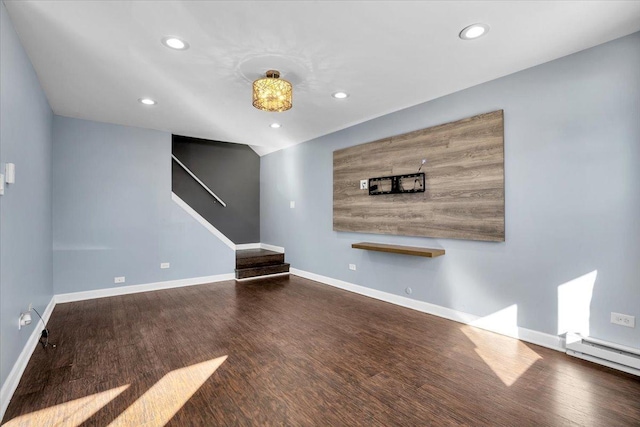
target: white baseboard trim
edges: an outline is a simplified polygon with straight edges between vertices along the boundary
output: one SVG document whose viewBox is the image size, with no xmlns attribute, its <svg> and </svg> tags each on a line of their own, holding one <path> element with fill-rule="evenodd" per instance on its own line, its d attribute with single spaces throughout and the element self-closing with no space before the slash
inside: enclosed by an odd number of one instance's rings
<svg viewBox="0 0 640 427">
<path fill-rule="evenodd" d="M 210 232 L 214 235 L 229 247 L 233 250 L 236 250 L 236 245 L 220 231 L 212 225 L 178 196 L 172 192 L 171 194 L 172 200 Z"/>
<path fill-rule="evenodd" d="M 234 246 L 236 251 L 240 250 L 257 249 L 263 249 L 281 253 L 285 253 L 285 248 L 273 245 L 262 243 L 251 243 L 247 244 L 238 244 Z"/>
<path fill-rule="evenodd" d="M 25 370 L 33 352 L 37 345 L 41 335 L 42 329 L 42 325 L 38 318 L 34 317 L 33 324 L 33 330 L 15 363 L 5 381 L 0 391 L 0 421 L 4 416 L 5 412 Z M 56 304 L 54 295 L 42 314 L 43 321 L 47 324 L 50 317 Z"/>
<path fill-rule="evenodd" d="M 101 289 L 88 291 L 59 294 L 54 296 L 56 304 L 115 296 L 166 289 L 204 284 L 232 280 L 236 279 L 233 272 L 224 274 L 177 280 L 158 282 L 146 284 L 135 285 L 112 288 Z"/>
<path fill-rule="evenodd" d="M 240 250 L 257 249 L 261 249 L 261 244 L 259 243 L 251 243 L 247 244 L 237 244 L 235 245 L 235 249 L 236 251 Z"/>
<path fill-rule="evenodd" d="M 484 329 L 534 344 L 549 348 L 558 351 L 565 352 L 564 341 L 561 337 L 548 334 L 524 328 L 518 327 L 512 332 L 501 329 L 492 328 L 482 325 L 472 324 L 482 317 L 429 303 L 408 298 L 373 289 L 332 278 L 301 270 L 294 268 L 290 269 L 291 274 L 366 296 L 397 305 L 430 314 L 441 317 L 461 323 Z"/>
<path fill-rule="evenodd" d="M 234 251 L 252 249 L 264 249 L 282 253 L 286 252 L 283 247 L 282 247 L 260 243 L 235 244 L 220 231 L 216 228 L 177 195 L 172 192 L 171 195 L 173 201 L 177 204 L 187 213 L 191 216 L 211 233 L 219 239 Z"/>
<path fill-rule="evenodd" d="M 263 249 L 281 253 L 285 253 L 285 248 L 283 247 L 273 245 L 262 243 L 260 243 L 261 250 L 262 249 Z"/>
</svg>

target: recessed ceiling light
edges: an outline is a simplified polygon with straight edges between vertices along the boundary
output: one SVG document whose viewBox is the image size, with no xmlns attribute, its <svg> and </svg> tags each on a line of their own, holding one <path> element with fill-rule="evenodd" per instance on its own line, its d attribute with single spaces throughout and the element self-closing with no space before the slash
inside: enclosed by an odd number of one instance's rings
<svg viewBox="0 0 640 427">
<path fill-rule="evenodd" d="M 142 104 L 150 106 L 158 103 L 154 100 L 150 98 L 141 98 L 137 100 Z"/>
<path fill-rule="evenodd" d="M 279 123 L 274 123 L 270 124 L 270 127 L 274 129 L 277 129 L 281 127 L 281 124 Z"/>
<path fill-rule="evenodd" d="M 177 50 L 185 50 L 189 48 L 189 44 L 185 41 L 177 37 L 173 36 L 167 36 L 162 39 L 162 44 L 166 46 L 167 47 Z"/>
<path fill-rule="evenodd" d="M 333 97 L 337 99 L 344 99 L 348 97 L 350 95 L 345 92 L 340 91 L 332 94 L 332 98 Z"/>
<path fill-rule="evenodd" d="M 489 25 L 482 23 L 477 23 L 466 27 L 460 32 L 459 37 L 464 40 L 469 40 L 478 38 L 486 34 L 490 29 Z"/>
</svg>

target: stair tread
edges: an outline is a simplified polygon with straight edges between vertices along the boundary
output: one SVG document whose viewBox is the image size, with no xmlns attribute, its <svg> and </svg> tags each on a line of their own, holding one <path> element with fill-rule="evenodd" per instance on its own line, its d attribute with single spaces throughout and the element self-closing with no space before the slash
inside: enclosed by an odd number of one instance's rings
<svg viewBox="0 0 640 427">
<path fill-rule="evenodd" d="M 284 263 L 285 259 L 284 253 L 270 251 L 262 249 L 248 249 L 250 250 L 236 251 L 236 269 L 241 269 L 250 268 L 273 265 L 278 265 Z"/>
<path fill-rule="evenodd" d="M 236 259 L 259 257 L 269 255 L 279 255 L 283 253 L 279 252 L 271 251 L 263 249 L 246 249 L 244 250 L 240 250 L 236 251 Z"/>
<path fill-rule="evenodd" d="M 254 277 L 258 277 L 263 275 L 274 274 L 284 272 L 289 272 L 290 264 L 288 263 L 279 263 L 270 265 L 237 269 L 235 270 L 236 274 L 236 278 L 240 279 L 245 278 Z"/>
<path fill-rule="evenodd" d="M 279 263 L 275 264 L 272 264 L 264 266 L 259 266 L 243 268 L 238 268 L 234 271 L 254 270 L 255 269 L 268 269 L 272 267 L 274 267 L 290 266 L 290 264 L 289 263 Z"/>
</svg>

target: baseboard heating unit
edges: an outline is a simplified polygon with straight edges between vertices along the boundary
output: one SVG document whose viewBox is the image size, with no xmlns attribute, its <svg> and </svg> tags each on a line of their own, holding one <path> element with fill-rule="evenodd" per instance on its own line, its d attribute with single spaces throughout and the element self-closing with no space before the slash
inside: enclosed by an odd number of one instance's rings
<svg viewBox="0 0 640 427">
<path fill-rule="evenodd" d="M 572 356 L 576 357 L 623 371 L 629 373 L 640 376 L 640 349 L 636 349 L 588 337 L 584 337 L 578 334 L 572 333 L 568 333 L 566 339 L 566 353 Z"/>
</svg>

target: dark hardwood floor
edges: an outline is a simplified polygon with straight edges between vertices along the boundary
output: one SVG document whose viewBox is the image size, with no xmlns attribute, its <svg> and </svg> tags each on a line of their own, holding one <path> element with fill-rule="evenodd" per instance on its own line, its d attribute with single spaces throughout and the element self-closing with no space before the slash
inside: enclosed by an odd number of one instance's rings
<svg viewBox="0 0 640 427">
<path fill-rule="evenodd" d="M 383 426 L 525 426 L 529 425 L 640 426 L 640 379 L 537 346 L 333 288 L 294 276 L 237 283 L 233 281 L 57 305 L 49 322 L 51 341 L 58 345 L 55 349 L 36 348 L 2 422 L 9 426 L 89 425 L 202 426 L 248 425 L 337 426 L 348 425 Z"/>
</svg>

